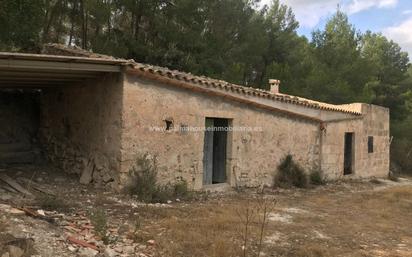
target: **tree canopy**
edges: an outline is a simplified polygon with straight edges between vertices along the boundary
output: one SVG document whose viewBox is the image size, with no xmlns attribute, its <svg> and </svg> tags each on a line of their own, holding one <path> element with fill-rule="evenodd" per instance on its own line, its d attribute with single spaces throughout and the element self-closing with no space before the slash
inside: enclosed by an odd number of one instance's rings
<svg viewBox="0 0 412 257">
<path fill-rule="evenodd" d="M 96 52 L 181 70 L 259 88 L 268 88 L 268 78 L 280 79 L 282 92 L 338 104 L 353 102 L 364 102 L 382 105 L 390 108 L 395 133 L 405 127 L 405 121 L 411 120 L 412 73 L 408 55 L 399 45 L 379 33 L 358 31 L 349 21 L 348 16 L 339 9 L 327 22 L 324 28 L 313 32 L 310 40 L 297 34 L 299 25 L 291 8 L 275 0 L 268 6 L 258 7 L 259 0 L 0 0 L 0 50 L 33 52 L 40 51 L 42 44 L 52 42 L 78 46 Z M 412 135 L 406 138 L 412 150 Z M 397 136 L 401 137 L 407 133 L 399 132 Z"/>
</svg>

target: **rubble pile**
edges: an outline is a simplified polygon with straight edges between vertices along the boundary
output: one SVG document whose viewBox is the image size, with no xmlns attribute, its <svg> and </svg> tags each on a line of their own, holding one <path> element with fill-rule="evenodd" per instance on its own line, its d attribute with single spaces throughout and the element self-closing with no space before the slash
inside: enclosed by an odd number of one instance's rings
<svg viewBox="0 0 412 257">
<path fill-rule="evenodd" d="M 68 181 L 56 182 L 56 179 L 52 180 L 46 173 L 42 173 L 37 177 L 30 180 L 21 175 L 17 177 L 3 173 L 0 177 L 0 188 L 3 196 L 0 200 L 0 257 L 23 257 L 27 256 L 42 257 L 55 256 L 64 257 L 68 256 L 97 257 L 152 257 L 156 249 L 156 242 L 148 235 L 142 236 L 143 231 L 137 231 L 135 227 L 124 222 L 119 216 L 112 212 L 111 208 L 118 208 L 122 210 L 127 206 L 134 209 L 127 202 L 106 200 L 114 203 L 110 205 L 104 205 L 104 221 L 94 220 L 92 213 L 97 209 L 90 199 L 97 196 L 80 188 L 74 189 L 70 188 L 65 189 L 53 186 L 54 190 L 44 182 L 49 180 L 55 183 L 60 183 L 72 186 Z M 43 209 L 36 200 L 40 196 L 56 197 L 56 187 L 67 192 L 76 191 L 88 200 L 72 199 L 72 202 L 78 202 L 79 204 L 66 210 L 55 209 L 51 208 Z"/>
</svg>

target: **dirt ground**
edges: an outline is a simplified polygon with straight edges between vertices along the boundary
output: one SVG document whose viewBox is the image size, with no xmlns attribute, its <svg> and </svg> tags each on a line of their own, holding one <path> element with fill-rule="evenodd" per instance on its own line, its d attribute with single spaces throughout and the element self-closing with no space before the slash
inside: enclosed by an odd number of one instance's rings
<svg viewBox="0 0 412 257">
<path fill-rule="evenodd" d="M 30 190 L 34 196 L 24 196 L 20 193 L 7 191 L 5 183 L 0 183 L 0 246 L 4 237 L 11 236 L 16 239 L 31 239 L 35 248 L 26 256 L 141 256 L 222 256 L 412 256 L 412 179 L 404 178 L 397 182 L 386 180 L 371 180 L 338 182 L 307 189 L 268 189 L 261 195 L 252 190 L 236 192 L 194 194 L 190 200 L 170 199 L 169 204 L 143 204 L 126 195 L 96 188 L 92 185 L 83 186 L 78 183 L 78 177 L 61 173 L 48 167 L 25 166 L 6 169 L 0 172 L 16 180 L 25 188 Z M 38 184 L 53 197 L 33 188 Z M 69 238 L 88 243 L 85 248 Z M 22 211 L 25 207 L 36 215 Z M 266 216 L 263 206 L 267 207 Z M 24 182 L 33 181 L 32 185 Z M 261 222 L 266 217 L 266 222 Z"/>
</svg>

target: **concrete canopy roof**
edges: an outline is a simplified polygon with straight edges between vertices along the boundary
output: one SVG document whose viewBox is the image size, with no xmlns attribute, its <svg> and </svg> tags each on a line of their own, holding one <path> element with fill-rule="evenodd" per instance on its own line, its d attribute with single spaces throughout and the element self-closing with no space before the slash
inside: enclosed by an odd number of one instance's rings
<svg viewBox="0 0 412 257">
<path fill-rule="evenodd" d="M 122 67 L 125 63 L 125 60 L 79 57 L 51 55 L 0 52 L 0 88 L 39 88 L 61 86 L 77 83 L 90 79 L 94 79 L 99 77 L 104 73 L 118 73 L 122 71 Z"/>
</svg>

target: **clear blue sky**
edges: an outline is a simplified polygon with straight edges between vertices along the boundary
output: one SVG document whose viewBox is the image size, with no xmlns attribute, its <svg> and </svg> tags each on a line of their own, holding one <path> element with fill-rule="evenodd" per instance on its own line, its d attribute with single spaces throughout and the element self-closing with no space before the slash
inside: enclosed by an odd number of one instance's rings
<svg viewBox="0 0 412 257">
<path fill-rule="evenodd" d="M 349 15 L 350 22 L 359 30 L 363 31 L 370 30 L 374 32 L 381 32 L 389 38 L 400 44 L 403 50 L 409 52 L 409 56 L 412 57 L 412 0 L 279 0 L 283 3 L 291 7 L 295 13 L 296 17 L 300 24 L 299 33 L 311 39 L 311 32 L 316 29 L 323 28 L 326 22 L 336 10 L 338 6 Z M 273 0 L 261 0 L 261 4 L 270 4 Z"/>
</svg>

